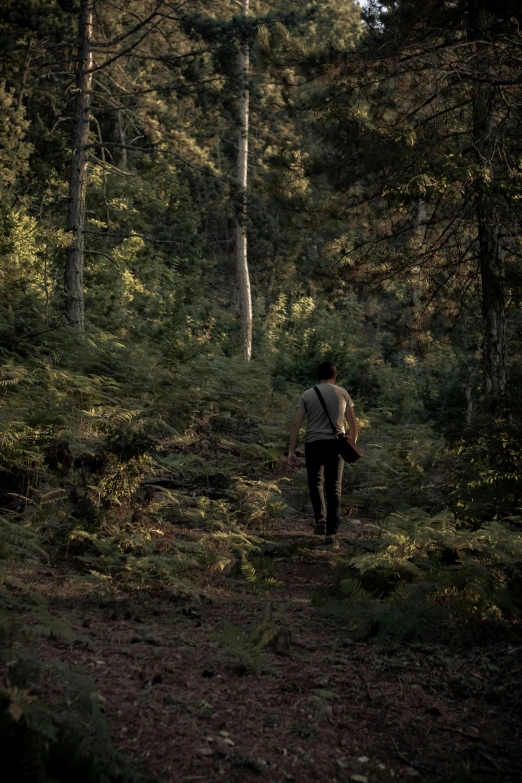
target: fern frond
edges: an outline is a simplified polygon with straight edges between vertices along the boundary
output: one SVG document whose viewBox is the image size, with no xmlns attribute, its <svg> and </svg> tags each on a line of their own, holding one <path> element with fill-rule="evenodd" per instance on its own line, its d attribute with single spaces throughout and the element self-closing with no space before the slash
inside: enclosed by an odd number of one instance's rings
<svg viewBox="0 0 522 783">
<path fill-rule="evenodd" d="M 257 569 L 252 562 L 243 555 L 240 568 L 245 581 L 253 588 L 257 590 L 267 590 L 281 587 L 283 583 L 271 576 L 263 574 L 261 569 Z M 270 562 L 263 558 L 257 558 L 257 561 L 264 566 L 265 573 Z"/>
<path fill-rule="evenodd" d="M 276 674 L 276 670 L 263 656 L 258 642 L 254 642 L 250 633 L 226 621 L 223 632 L 220 636 L 216 637 L 220 643 L 222 651 L 238 658 L 251 668 L 258 677 L 264 673 L 271 674 Z"/>
<path fill-rule="evenodd" d="M 0 559 L 5 558 L 9 558 L 17 560 L 36 561 L 40 559 L 47 560 L 48 556 L 42 545 L 42 540 L 40 536 L 28 526 L 16 523 L 4 517 L 0 517 Z"/>
</svg>

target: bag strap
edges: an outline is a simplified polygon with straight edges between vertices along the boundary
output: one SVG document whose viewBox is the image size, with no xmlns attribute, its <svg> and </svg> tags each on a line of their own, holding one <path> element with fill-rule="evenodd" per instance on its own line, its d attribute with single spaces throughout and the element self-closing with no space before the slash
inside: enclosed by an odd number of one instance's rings
<svg viewBox="0 0 522 783">
<path fill-rule="evenodd" d="M 337 429 L 334 425 L 328 412 L 324 399 L 317 386 L 313 387 L 317 395 L 330 424 L 331 427 L 334 434 L 337 435 Z"/>
</svg>

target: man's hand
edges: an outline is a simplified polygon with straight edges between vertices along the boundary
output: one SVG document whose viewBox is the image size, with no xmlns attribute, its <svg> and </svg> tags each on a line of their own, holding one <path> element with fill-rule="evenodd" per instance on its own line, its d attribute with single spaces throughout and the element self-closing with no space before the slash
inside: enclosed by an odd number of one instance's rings
<svg viewBox="0 0 522 783">
<path fill-rule="evenodd" d="M 348 436 L 351 442 L 355 445 L 358 439 L 358 426 L 357 421 L 355 417 L 354 411 L 352 406 L 347 406 L 345 414 L 346 420 L 349 426 Z"/>
<path fill-rule="evenodd" d="M 305 409 L 301 407 L 297 407 L 291 429 L 288 456 L 288 464 L 293 467 L 298 466 L 297 456 L 295 452 L 301 425 L 305 416 Z"/>
</svg>

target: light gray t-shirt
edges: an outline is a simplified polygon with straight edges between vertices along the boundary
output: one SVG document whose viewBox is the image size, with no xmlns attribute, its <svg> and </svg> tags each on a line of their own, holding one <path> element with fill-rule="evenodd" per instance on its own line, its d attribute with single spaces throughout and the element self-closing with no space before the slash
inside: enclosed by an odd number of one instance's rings
<svg viewBox="0 0 522 783">
<path fill-rule="evenodd" d="M 308 418 L 308 423 L 305 440 L 308 443 L 319 440 L 327 440 L 337 438 L 334 433 L 315 390 L 311 388 L 303 393 L 297 405 L 298 408 L 304 408 Z M 324 400 L 331 419 L 339 434 L 345 432 L 344 424 L 345 414 L 347 405 L 353 407 L 353 402 L 347 391 L 341 387 L 330 383 L 321 383 L 317 385 Z"/>
</svg>

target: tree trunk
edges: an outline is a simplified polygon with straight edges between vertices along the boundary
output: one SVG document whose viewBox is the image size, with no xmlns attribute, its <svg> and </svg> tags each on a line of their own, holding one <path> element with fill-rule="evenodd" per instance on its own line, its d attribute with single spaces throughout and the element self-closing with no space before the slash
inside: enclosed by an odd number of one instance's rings
<svg viewBox="0 0 522 783">
<path fill-rule="evenodd" d="M 275 283 L 276 276 L 277 253 L 273 260 L 272 266 L 266 288 L 265 297 L 265 311 L 267 315 L 269 314 L 271 305 L 271 299 L 273 287 Z"/>
<path fill-rule="evenodd" d="M 497 130 L 495 126 L 495 105 L 498 88 L 485 82 L 476 82 L 473 88 L 472 111 L 474 156 L 479 172 L 475 201 L 475 214 L 477 226 L 479 266 L 482 291 L 483 341 L 483 386 L 486 397 L 490 405 L 497 406 L 501 404 L 507 380 L 505 359 L 506 355 L 506 325 L 503 263 L 499 232 L 499 218 L 492 188 L 495 176 L 495 150 Z M 483 67 L 487 72 L 488 56 L 488 45 L 479 39 L 487 37 L 481 33 L 488 29 L 488 18 L 484 0 L 469 0 L 470 39 L 475 42 L 474 49 L 478 72 Z"/>
<path fill-rule="evenodd" d="M 241 327 L 241 339 L 244 358 L 248 363 L 251 359 L 252 345 L 252 306 L 250 282 L 247 254 L 247 234 L 246 230 L 247 208 L 247 174 L 248 152 L 249 112 L 249 94 L 248 87 L 249 59 L 248 42 L 241 42 L 239 66 L 241 83 L 237 165 L 239 186 L 239 199 L 238 216 L 236 220 L 236 250 L 237 280 L 239 292 Z M 242 16 L 247 18 L 249 9 L 249 0 L 242 0 Z"/>
<path fill-rule="evenodd" d="M 66 310 L 66 323 L 78 331 L 83 332 L 85 327 L 84 314 L 83 274 L 84 270 L 84 239 L 88 153 L 87 145 L 89 140 L 92 75 L 91 71 L 93 62 L 91 44 L 94 0 L 81 0 L 79 14 L 79 34 L 76 73 L 76 88 L 75 117 L 72 140 L 72 152 L 67 220 L 67 231 L 71 236 L 71 241 L 66 251 L 65 280 Z"/>
<path fill-rule="evenodd" d="M 466 416 L 466 424 L 469 428 L 471 426 L 473 419 L 473 405 L 472 386 L 467 387 L 465 392 L 466 396 L 467 403 Z"/>
<path fill-rule="evenodd" d="M 483 334 L 483 384 L 487 399 L 494 405 L 500 403 L 503 397 L 507 380 L 505 361 L 506 349 L 506 325 L 503 268 L 497 219 L 493 205 L 485 200 L 478 199 L 476 206 L 478 229 L 479 257 L 482 294 Z"/>
<path fill-rule="evenodd" d="M 119 111 L 117 117 L 117 128 L 118 136 L 117 140 L 121 146 L 120 161 L 120 168 L 125 171 L 127 168 L 127 160 L 126 137 L 126 129 L 124 123 L 123 111 Z"/>
</svg>

